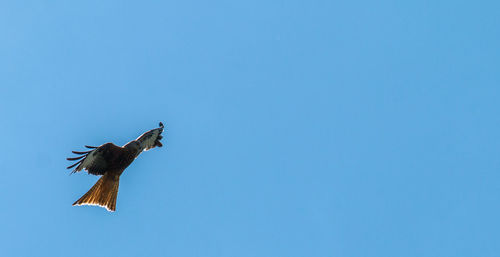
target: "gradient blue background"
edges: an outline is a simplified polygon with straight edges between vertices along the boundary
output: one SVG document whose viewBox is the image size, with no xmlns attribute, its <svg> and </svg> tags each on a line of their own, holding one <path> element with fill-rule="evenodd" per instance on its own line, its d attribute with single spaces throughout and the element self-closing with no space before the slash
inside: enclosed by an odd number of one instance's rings
<svg viewBox="0 0 500 257">
<path fill-rule="evenodd" d="M 500 36 L 500 4 L 496 1 L 188 1 L 0 1 L 0 132 L 2 136 L 0 152 L 0 256 L 298 256 L 387 257 L 500 256 L 500 114 Z M 167 125 L 164 147 L 143 153 L 122 175 L 116 213 L 95 207 L 71 207 L 72 203 L 91 187 L 98 178 L 83 173 L 68 176 L 70 150 L 82 150 L 84 144 L 97 145 L 110 141 L 122 145 L 155 126 L 161 120 Z"/>
</svg>

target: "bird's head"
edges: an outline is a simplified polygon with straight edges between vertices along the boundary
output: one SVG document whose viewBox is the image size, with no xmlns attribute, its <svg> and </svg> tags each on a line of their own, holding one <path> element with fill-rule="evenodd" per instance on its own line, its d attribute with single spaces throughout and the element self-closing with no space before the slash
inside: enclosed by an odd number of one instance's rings
<svg viewBox="0 0 500 257">
<path fill-rule="evenodd" d="M 164 126 L 160 121 L 159 126 L 161 127 L 153 129 L 146 132 L 137 138 L 137 139 L 126 144 L 124 147 L 129 149 L 130 150 L 138 151 L 139 153 L 143 151 L 146 151 L 153 148 L 157 146 L 162 148 L 163 144 L 159 141 L 164 137 L 160 134 L 163 132 Z"/>
<path fill-rule="evenodd" d="M 155 146 L 161 147 L 163 146 L 161 142 L 159 141 L 164 137 L 160 134 L 162 134 L 164 127 L 163 123 L 161 122 L 159 122 L 159 129 L 158 127 L 159 133 L 155 141 Z"/>
</svg>

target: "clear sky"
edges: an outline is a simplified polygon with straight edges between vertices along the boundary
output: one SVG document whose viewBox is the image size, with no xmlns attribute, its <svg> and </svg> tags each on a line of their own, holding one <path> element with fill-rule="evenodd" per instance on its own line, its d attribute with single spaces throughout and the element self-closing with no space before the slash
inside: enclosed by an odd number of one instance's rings
<svg viewBox="0 0 500 257">
<path fill-rule="evenodd" d="M 190 256 L 237 257 L 255 256 L 290 257 L 334 256 L 349 257 L 500 256 L 500 72 L 500 5 L 498 1 L 332 1 L 105 1 L 36 1 L 0 1 L 0 131 L 2 135 L 0 154 L 0 256 Z M 83 172 L 69 176 L 67 157 L 71 157 L 71 150 L 84 150 L 83 145 L 99 145 L 110 141 L 120 146 L 158 125 L 159 120 L 167 124 L 164 146 L 142 154 L 122 175 L 115 214 L 98 207 L 71 207 L 98 179 Z"/>
</svg>

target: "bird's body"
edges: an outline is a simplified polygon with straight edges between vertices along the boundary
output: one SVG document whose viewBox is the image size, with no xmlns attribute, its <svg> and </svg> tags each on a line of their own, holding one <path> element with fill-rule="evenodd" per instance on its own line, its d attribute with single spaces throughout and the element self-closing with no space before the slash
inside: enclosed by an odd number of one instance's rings
<svg viewBox="0 0 500 257">
<path fill-rule="evenodd" d="M 128 143 L 122 147 L 109 143 L 104 144 L 98 147 L 86 146 L 86 147 L 94 150 L 83 152 L 72 151 L 82 156 L 73 158 L 66 158 L 71 161 L 78 160 L 78 162 L 68 167 L 68 169 L 77 166 L 72 173 L 78 172 L 82 170 L 87 170 L 89 174 L 98 175 L 103 175 L 90 190 L 72 205 L 95 205 L 103 207 L 110 211 L 115 211 L 116 207 L 116 200 L 120 176 L 123 172 L 138 156 L 142 152 L 158 146 L 162 146 L 161 142 L 163 129 L 163 125 L 160 121 L 160 127 L 149 131 L 143 134 L 138 138 Z"/>
</svg>

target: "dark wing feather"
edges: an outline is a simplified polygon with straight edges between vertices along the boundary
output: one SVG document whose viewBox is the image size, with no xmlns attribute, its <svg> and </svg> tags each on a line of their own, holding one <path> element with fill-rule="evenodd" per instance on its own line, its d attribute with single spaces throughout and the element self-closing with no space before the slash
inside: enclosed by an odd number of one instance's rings
<svg viewBox="0 0 500 257">
<path fill-rule="evenodd" d="M 67 158 L 67 160 L 71 161 L 78 160 L 85 157 L 85 155 L 82 155 L 82 156 L 71 158 Z"/>
<path fill-rule="evenodd" d="M 86 154 L 92 152 L 90 151 L 82 152 L 76 151 L 72 151 L 72 153 L 77 154 Z"/>
<path fill-rule="evenodd" d="M 70 169 L 77 165 L 81 163 L 83 161 L 78 161 L 80 162 L 74 163 L 74 164 L 67 167 L 67 169 Z M 72 171 L 72 173 L 75 173 L 77 171 Z"/>
<path fill-rule="evenodd" d="M 111 143 L 107 143 L 97 147 L 93 151 L 82 152 L 72 151 L 76 154 L 81 154 L 83 155 L 78 157 L 72 158 L 67 158 L 67 160 L 75 160 L 82 159 L 74 164 L 68 167 L 68 169 L 72 168 L 77 165 L 78 165 L 72 173 L 78 172 L 82 170 L 87 170 L 89 174 L 98 175 L 103 175 L 113 163 L 113 162 L 122 150 L 122 148 Z"/>
</svg>

